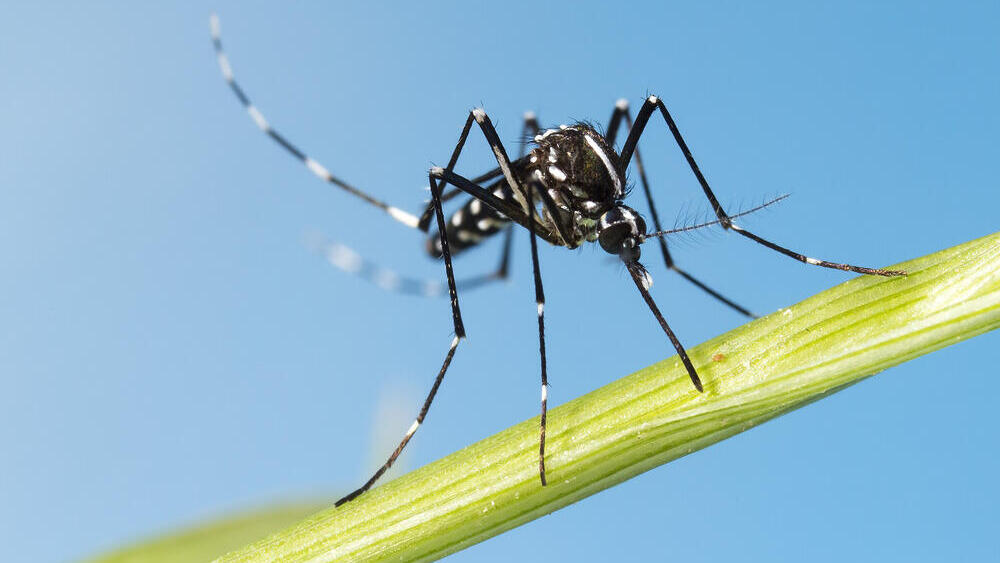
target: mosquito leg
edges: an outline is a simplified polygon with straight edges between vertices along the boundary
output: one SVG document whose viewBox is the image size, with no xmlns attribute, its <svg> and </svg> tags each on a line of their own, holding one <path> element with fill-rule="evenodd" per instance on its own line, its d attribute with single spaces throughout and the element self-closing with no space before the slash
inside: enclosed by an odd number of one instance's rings
<svg viewBox="0 0 1000 563">
<path fill-rule="evenodd" d="M 442 250 L 449 290 L 455 335 L 440 369 L 418 415 L 399 444 L 387 460 L 366 483 L 353 492 L 337 501 L 335 505 L 339 506 L 355 498 L 366 491 L 391 467 L 424 420 L 436 395 L 454 355 L 459 343 L 465 336 L 465 331 L 460 310 L 450 251 L 447 238 L 444 234 L 445 230 L 445 222 L 441 205 L 440 194 L 440 188 L 435 178 L 429 177 L 436 217 L 441 239 Z"/>
<path fill-rule="evenodd" d="M 540 131 L 540 126 L 535 113 L 528 111 L 523 116 L 523 122 L 521 134 L 521 140 L 519 144 L 519 149 L 518 160 L 524 157 L 526 153 L 526 149 L 529 139 L 533 139 Z"/>
<path fill-rule="evenodd" d="M 541 375 L 541 400 L 539 446 L 539 475 L 542 486 L 546 486 L 545 463 L 545 448 L 548 386 L 546 355 L 544 332 L 544 309 L 545 301 L 537 250 L 537 239 L 533 222 L 529 226 L 532 262 L 537 310 Z M 528 190 L 528 197 L 529 205 L 533 205 L 532 191 Z"/>
<path fill-rule="evenodd" d="M 441 178 L 472 195 L 515 221 L 527 227 L 530 233 L 532 263 L 535 287 L 539 334 L 539 345 L 541 368 L 541 408 L 539 438 L 539 474 L 542 485 L 546 484 L 544 456 L 545 452 L 545 436 L 547 416 L 547 398 L 548 386 L 544 331 L 544 294 L 537 251 L 538 225 L 536 220 L 533 196 L 536 191 L 542 199 L 542 205 L 549 211 L 556 233 L 549 229 L 547 239 L 565 245 L 568 237 L 565 226 L 559 223 L 559 215 L 554 203 L 545 190 L 534 186 L 523 188 L 512 174 L 506 153 L 489 119 L 482 110 L 474 110 L 471 115 L 479 124 L 494 153 L 515 198 L 520 193 L 524 199 L 524 213 L 518 217 L 517 208 L 510 202 L 497 198 L 494 194 L 446 169 L 432 169 L 431 176 Z"/>
<path fill-rule="evenodd" d="M 426 297 L 436 297 L 446 293 L 447 286 L 439 281 L 419 280 L 402 275 L 369 261 L 345 245 L 330 241 L 318 241 L 317 247 L 330 263 L 340 269 L 363 278 L 385 290 L 401 293 Z M 478 288 L 508 277 L 513 235 L 512 227 L 508 225 L 504 230 L 500 259 L 496 271 L 464 279 L 459 279 L 456 283 L 458 288 L 465 290 Z M 526 113 L 518 157 L 523 157 L 528 139 L 538 133 L 538 124 L 534 114 Z M 429 220 L 434 217 L 434 205 L 432 200 L 428 205 L 420 221 L 420 229 L 426 231 L 429 227 Z M 502 175 L 498 167 L 470 181 L 477 184 Z M 441 202 L 443 203 L 465 192 L 457 187 L 441 193 Z"/>
<path fill-rule="evenodd" d="M 691 380 L 697 390 L 703 393 L 703 385 L 686 351 L 666 321 L 653 300 L 648 289 L 649 283 L 648 275 L 642 265 L 637 262 L 625 262 L 626 267 L 634 281 L 636 286 L 644 300 L 677 352 L 688 373 Z"/>
<path fill-rule="evenodd" d="M 322 240 L 317 246 L 331 264 L 347 272 L 361 277 L 385 290 L 401 293 L 426 297 L 435 297 L 445 294 L 447 289 L 446 284 L 436 281 L 414 279 L 400 274 L 371 262 L 343 244 Z M 491 272 L 464 279 L 457 280 L 457 288 L 465 290 L 478 288 L 508 277 L 513 235 L 512 227 L 508 224 L 504 229 L 500 258 L 497 268 Z M 501 174 L 499 167 L 470 181 L 476 184 L 496 177 Z M 461 188 L 453 188 L 441 194 L 441 203 L 465 193 Z M 526 116 L 525 132 L 537 131 L 537 125 L 532 116 Z M 480 208 L 474 205 L 465 210 L 466 215 L 474 220 L 477 214 L 481 214 Z M 428 205 L 425 215 L 429 219 L 434 217 L 434 205 L 432 200 Z M 454 245 L 456 241 L 454 230 L 450 230 L 449 239 Z M 424 216 L 421 216 L 421 229 L 427 231 L 429 224 L 423 225 Z M 501 221 L 500 217 L 493 215 L 488 221 Z M 525 141 L 522 141 L 521 151 L 523 155 Z M 433 241 L 439 244 L 440 238 L 434 237 Z M 435 254 L 440 254 L 439 249 L 435 249 Z M 457 233 L 461 244 L 461 233 Z"/>
<path fill-rule="evenodd" d="M 422 231 L 427 232 L 434 214 L 433 202 L 428 202 L 419 219 L 417 228 Z M 495 178 L 499 177 L 501 173 L 499 166 L 481 175 L 471 179 L 471 181 L 477 184 L 481 184 Z M 463 193 L 460 189 L 454 188 L 442 193 L 442 202 L 446 202 Z"/>
<path fill-rule="evenodd" d="M 644 103 L 637 115 L 635 122 L 621 151 L 622 166 L 626 168 L 636 150 L 638 141 L 653 111 L 659 110 L 676 142 L 703 190 L 722 226 L 773 250 L 804 263 L 829 268 L 864 274 L 887 276 L 896 276 L 905 275 L 904 271 L 864 267 L 812 258 L 769 241 L 736 225 L 722 207 L 694 159 L 675 122 L 660 98 L 651 95 Z"/>
<path fill-rule="evenodd" d="M 473 199 L 452 216 L 446 234 L 453 244 L 453 252 L 458 252 L 478 242 L 482 237 L 491 235 L 499 230 L 508 221 L 494 209 L 488 206 L 484 208 L 481 201 Z M 474 285 L 482 285 L 490 281 L 504 279 L 508 276 L 513 232 L 508 224 L 505 228 L 504 242 L 501 248 L 501 256 L 497 270 L 491 275 L 481 276 Z M 519 146 L 519 161 L 524 155 L 528 139 L 533 138 L 538 131 L 537 119 L 533 113 L 529 112 L 524 115 L 521 139 Z M 487 189 L 491 191 L 494 197 L 503 198 L 516 197 L 514 190 L 505 177 L 493 182 Z M 503 168 L 499 167 L 470 181 L 477 185 L 484 179 L 490 179 L 500 175 Z M 428 248 L 432 255 L 440 255 L 439 248 L 434 248 L 434 244 L 439 244 L 437 239 L 432 239 L 432 244 Z M 449 162 L 449 171 L 457 163 L 458 151 L 456 151 Z M 470 121 L 477 114 L 473 111 L 466 123 L 466 127 L 470 127 Z M 467 129 L 463 129 L 462 144 L 467 136 Z M 462 191 L 459 187 L 449 192 L 449 194 Z M 503 151 L 502 145 L 499 149 L 501 155 Z"/>
<path fill-rule="evenodd" d="M 359 277 L 385 291 L 420 297 L 440 297 L 448 294 L 447 282 L 439 280 L 430 280 L 414 278 L 397 272 L 369 260 L 345 244 L 319 237 L 315 237 L 307 243 L 330 264 L 345 272 Z M 507 264 L 505 259 L 510 250 L 504 250 L 498 268 L 487 273 L 456 280 L 456 287 L 464 291 L 478 288 L 507 277 Z M 509 247 L 511 234 L 506 233 L 504 245 Z"/>
<path fill-rule="evenodd" d="M 540 224 L 537 214 L 527 215 L 521 206 L 516 203 L 497 196 L 491 191 L 458 174 L 439 167 L 432 167 L 430 171 L 431 177 L 439 179 L 460 189 L 502 214 L 508 219 L 528 229 L 530 222 L 534 221 L 537 235 L 553 245 L 561 246 L 565 244 L 557 233 L 551 232 L 546 224 Z"/>
<path fill-rule="evenodd" d="M 525 189 L 513 172 L 511 162 L 493 124 L 486 113 L 482 108 L 475 108 L 470 114 L 470 119 L 475 119 L 488 143 L 493 151 L 503 175 L 513 192 L 515 200 L 521 205 L 525 215 L 532 216 L 532 210 L 528 204 Z"/>
<path fill-rule="evenodd" d="M 418 217 L 393 206 L 389 205 L 331 174 L 327 168 L 307 155 L 274 129 L 251 101 L 235 80 L 231 65 L 222 46 L 219 20 L 214 13 L 210 18 L 212 39 L 220 68 L 223 77 L 257 126 L 290 154 L 298 159 L 315 175 L 325 182 L 332 184 L 382 210 L 395 220 L 413 229 L 418 226 Z"/>
<path fill-rule="evenodd" d="M 503 280 L 509 276 L 509 265 L 513 236 L 513 229 L 509 224 L 505 229 L 503 247 L 502 245 L 501 255 L 498 267 L 490 279 Z M 538 134 L 539 128 L 536 116 L 533 112 L 525 112 L 518 157 L 519 160 L 524 157 L 528 140 Z M 472 181 L 476 183 L 481 183 L 484 176 L 487 178 L 493 177 L 494 170 L 485 175 L 474 179 Z M 495 171 L 499 176 L 499 167 Z"/>
<path fill-rule="evenodd" d="M 447 168 L 433 167 L 430 172 L 431 177 L 441 180 L 468 193 L 503 215 L 508 219 L 528 228 L 528 224 L 534 222 L 537 235 L 556 245 L 565 245 L 566 236 L 562 236 L 563 226 L 557 223 L 560 232 L 558 237 L 548 229 L 548 225 L 538 225 L 540 220 L 534 210 L 529 206 L 526 189 L 514 173 L 514 168 L 498 135 L 495 128 L 484 110 L 477 108 L 470 112 L 465 124 L 459 143 Z M 468 135 L 473 121 L 477 123 L 493 152 L 499 167 L 516 203 L 503 199 L 484 187 L 464 177 L 453 172 L 453 167 Z M 540 193 L 544 203 L 548 194 Z"/>
<path fill-rule="evenodd" d="M 742 306 L 729 299 L 677 266 L 668 249 L 665 237 L 659 237 L 658 242 L 667 268 L 677 273 L 683 278 L 719 301 L 743 315 L 752 318 L 757 318 L 758 316 Z M 606 140 L 613 146 L 620 125 L 624 120 L 630 132 L 634 127 L 627 99 L 621 99 L 616 104 L 607 128 Z M 654 203 L 649 184 L 637 145 L 634 154 L 635 164 L 656 231 L 663 230 L 657 209 Z"/>
<path fill-rule="evenodd" d="M 536 115 L 532 112 L 526 112 L 523 117 L 523 121 L 518 156 L 519 161 L 524 157 L 528 140 L 534 138 L 539 132 L 540 127 L 538 123 Z M 499 166 L 481 175 L 471 179 L 473 183 L 480 184 L 501 176 L 503 172 Z M 428 203 L 420 217 L 418 226 L 422 231 L 427 231 L 433 212 L 433 207 L 431 203 Z M 462 192 L 458 188 L 447 191 L 443 194 L 442 201 L 448 201 L 457 195 Z"/>
<path fill-rule="evenodd" d="M 516 221 L 519 208 L 497 197 L 484 188 L 452 172 L 467 139 L 474 120 L 479 123 L 498 160 L 498 165 L 517 196 L 520 187 L 510 169 L 510 162 L 492 126 L 481 110 L 473 110 L 467 118 L 447 168 L 433 167 L 428 176 L 438 230 L 441 253 L 444 260 L 452 311 L 455 336 L 439 372 L 416 419 L 389 458 L 363 486 L 338 501 L 336 505 L 341 505 L 355 498 L 366 491 L 391 467 L 422 423 L 444 378 L 459 343 L 466 336 L 460 310 L 450 248 L 442 206 L 443 182 L 449 183 L 490 205 L 489 197 L 498 202 L 493 204 L 497 210 Z M 534 223 L 532 213 L 528 212 L 523 215 L 528 225 Z"/>
</svg>

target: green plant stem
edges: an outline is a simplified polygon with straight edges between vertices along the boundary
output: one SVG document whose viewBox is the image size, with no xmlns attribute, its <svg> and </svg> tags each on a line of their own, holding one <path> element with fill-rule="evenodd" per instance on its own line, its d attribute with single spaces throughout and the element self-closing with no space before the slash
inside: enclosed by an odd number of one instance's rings
<svg viewBox="0 0 1000 563">
<path fill-rule="evenodd" d="M 339 508 L 325 510 L 291 528 L 223 557 L 221 561 L 423 561 L 437 559 L 565 506 L 650 469 L 714 443 L 825 396 L 891 366 L 1000 326 L 1000 234 L 996 234 L 899 265 L 910 274 L 902 278 L 859 277 L 715 338 L 688 351 L 705 384 L 705 393 L 695 392 L 680 361 L 674 356 L 550 411 L 547 438 L 547 487 L 540 486 L 537 470 L 538 418 L 528 420 L 384 485 Z"/>
<path fill-rule="evenodd" d="M 289 526 L 315 513 L 324 506 L 317 500 L 306 503 L 284 504 L 271 506 L 230 514 L 179 529 L 156 538 L 144 540 L 85 561 L 91 563 L 170 563 L 194 561 L 208 561 L 247 543 Z"/>
</svg>

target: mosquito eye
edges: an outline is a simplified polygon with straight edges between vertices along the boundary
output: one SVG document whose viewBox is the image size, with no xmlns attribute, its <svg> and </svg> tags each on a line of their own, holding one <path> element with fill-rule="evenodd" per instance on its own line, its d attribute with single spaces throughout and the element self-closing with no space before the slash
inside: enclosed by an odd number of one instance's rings
<svg viewBox="0 0 1000 563">
<path fill-rule="evenodd" d="M 598 237 L 598 242 L 605 251 L 612 254 L 617 254 L 628 228 L 623 224 L 618 224 L 605 229 L 599 232 Z"/>
</svg>

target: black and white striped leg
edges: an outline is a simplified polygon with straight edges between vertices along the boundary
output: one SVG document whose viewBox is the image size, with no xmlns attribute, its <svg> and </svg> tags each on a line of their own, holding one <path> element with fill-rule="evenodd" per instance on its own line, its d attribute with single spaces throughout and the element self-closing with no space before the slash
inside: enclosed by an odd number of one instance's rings
<svg viewBox="0 0 1000 563">
<path fill-rule="evenodd" d="M 320 240 L 315 242 L 319 250 L 331 264 L 342 270 L 360 277 L 387 291 L 427 297 L 440 296 L 446 294 L 447 286 L 438 281 L 421 280 L 402 275 L 367 260 L 352 249 L 340 243 L 326 240 Z M 505 229 L 499 262 L 496 271 L 456 281 L 457 288 L 465 290 L 478 288 L 499 280 L 508 279 L 513 230 L 509 226 Z M 527 141 L 538 133 L 539 126 L 534 113 L 525 113 L 518 158 L 523 157 L 526 150 Z M 424 214 L 420 220 L 420 228 L 426 231 L 430 225 L 423 222 L 434 217 L 434 205 L 433 200 L 428 204 Z M 498 167 L 471 180 L 478 184 L 502 175 Z M 441 203 L 464 193 L 459 187 L 441 193 Z M 449 163 L 454 165 L 455 158 Z"/>
<path fill-rule="evenodd" d="M 662 100 L 655 96 L 649 96 L 636 116 L 635 122 L 621 151 L 622 165 L 627 167 L 636 149 L 638 141 L 653 111 L 659 109 L 672 135 L 709 201 L 722 226 L 773 250 L 804 263 L 818 266 L 863 274 L 886 276 L 897 276 L 906 275 L 904 271 L 864 267 L 812 258 L 776 244 L 760 237 L 736 225 L 722 207 L 694 159 L 676 124 Z"/>
<path fill-rule="evenodd" d="M 641 295 L 675 349 L 687 371 L 694 386 L 699 392 L 703 392 L 703 386 L 701 380 L 688 356 L 685 349 L 668 324 L 653 300 L 649 292 L 651 281 L 645 269 L 638 261 L 625 263 L 626 267 L 634 281 Z"/>
<path fill-rule="evenodd" d="M 513 237 L 513 230 L 509 225 L 505 231 L 500 261 L 497 270 L 493 273 L 479 278 L 474 283 L 468 285 L 479 286 L 491 281 L 506 279 L 509 273 L 509 262 Z M 472 179 L 471 182 L 477 185 L 500 175 L 504 169 L 509 171 L 504 181 L 508 181 L 509 175 L 510 161 L 501 162 L 500 154 L 506 160 L 506 154 L 502 146 L 493 146 L 488 130 L 484 129 L 484 133 L 498 159 L 498 168 Z M 445 170 L 446 174 L 450 174 L 457 162 L 471 129 L 471 124 L 473 119 L 479 120 L 479 114 L 486 115 L 480 108 L 470 113 L 463 128 L 460 138 Z M 523 157 L 526 150 L 527 140 L 533 137 L 540 129 L 534 113 L 528 111 L 524 116 L 521 139 L 519 146 L 519 158 Z M 464 191 L 457 187 L 447 193 L 453 196 Z M 492 129 L 487 117 L 485 127 Z M 420 223 L 424 222 L 423 215 Z M 497 137 L 494 130 L 493 136 Z"/>
<path fill-rule="evenodd" d="M 454 337 L 441 367 L 418 415 L 397 447 L 386 461 L 364 485 L 336 502 L 337 507 L 352 500 L 369 489 L 393 464 L 424 420 L 437 393 L 453 358 L 459 342 L 466 336 L 460 310 L 450 251 L 447 238 L 444 234 L 445 230 L 445 220 L 443 214 L 440 193 L 440 186 L 435 178 L 429 177 L 430 184 L 441 241 L 442 250 L 450 296 L 454 330 Z"/>
<path fill-rule="evenodd" d="M 521 135 L 521 139 L 519 143 L 518 161 L 524 158 L 528 141 L 536 136 L 540 130 L 540 126 L 537 120 L 535 113 L 529 111 L 524 114 Z M 502 170 L 499 166 L 479 176 L 472 178 L 470 181 L 476 184 L 482 184 L 502 175 Z M 428 229 L 433 212 L 433 206 L 429 202 L 419 219 L 418 228 L 425 231 Z M 459 189 L 455 188 L 451 190 L 445 191 L 442 197 L 442 201 L 447 201 L 463 192 Z M 449 169 L 453 169 L 452 165 Z"/>
<path fill-rule="evenodd" d="M 541 374 L 541 398 L 539 444 L 539 475 L 542 486 L 546 486 L 545 461 L 545 445 L 546 433 L 548 388 L 547 367 L 544 330 L 544 312 L 545 300 L 537 249 L 537 239 L 533 222 L 529 230 L 537 312 Z M 540 186 L 535 190 L 528 190 L 529 204 L 533 206 L 532 192 L 545 189 Z"/>
<path fill-rule="evenodd" d="M 420 279 L 407 276 L 368 260 L 348 246 L 336 241 L 317 238 L 309 244 L 332 265 L 345 272 L 359 277 L 386 291 L 421 297 L 439 297 L 447 295 L 448 291 L 447 283 L 439 280 Z M 496 281 L 506 279 L 509 274 L 510 233 L 505 236 L 499 264 L 496 269 L 488 273 L 456 280 L 456 287 L 461 290 L 477 289 Z"/>
<path fill-rule="evenodd" d="M 508 225 L 505 229 L 500 261 L 497 270 L 491 275 L 483 277 L 483 283 L 494 280 L 505 280 L 509 275 L 509 266 L 513 237 L 513 228 Z M 534 112 L 526 112 L 524 116 L 521 139 L 519 146 L 518 160 L 524 157 L 528 140 L 539 133 L 539 125 Z M 472 179 L 476 183 L 481 183 L 500 174 L 499 168 L 482 176 Z M 455 191 L 461 192 L 460 188 L 455 188 Z"/>
<path fill-rule="evenodd" d="M 521 185 L 518 179 L 513 173 L 510 160 L 495 128 L 485 111 L 481 108 L 475 108 L 470 114 L 470 118 L 475 120 L 479 126 L 487 142 L 492 150 L 505 179 L 513 192 L 514 198 L 521 206 L 527 216 L 532 215 L 533 211 L 528 202 L 526 187 Z"/>
<path fill-rule="evenodd" d="M 426 206 L 419 219 L 417 228 L 425 232 L 429 230 L 430 222 L 434 216 L 433 202 L 429 201 Z M 502 174 L 498 167 L 470 180 L 473 182 L 479 184 L 483 183 L 498 177 Z M 464 192 L 458 188 L 454 188 L 443 192 L 442 197 L 442 202 L 447 202 Z"/>
<path fill-rule="evenodd" d="M 477 108 L 472 110 L 467 118 L 458 143 L 447 168 L 433 167 L 430 172 L 431 176 L 466 192 L 503 215 L 508 219 L 528 228 L 530 223 L 535 223 L 536 233 L 544 239 L 557 245 L 564 245 L 568 237 L 564 231 L 565 225 L 558 225 L 559 233 L 550 232 L 546 227 L 537 223 L 540 219 L 535 211 L 529 204 L 526 190 L 512 170 L 512 164 L 502 143 L 492 123 L 483 109 Z M 478 124 L 486 140 L 493 152 L 504 178 L 511 190 L 513 202 L 498 197 L 488 189 L 464 177 L 453 172 L 453 168 L 468 136 L 473 122 Z M 544 190 L 540 190 L 540 196 L 543 204 L 551 207 L 553 204 L 550 197 Z"/>
<path fill-rule="evenodd" d="M 510 174 L 510 164 L 505 151 L 489 119 L 481 109 L 473 110 L 471 117 L 479 123 L 497 159 L 499 166 L 516 195 L 519 191 L 525 198 L 527 213 L 523 224 L 529 228 L 538 322 L 541 375 L 541 405 L 539 439 L 539 475 L 542 486 L 546 485 L 545 466 L 545 436 L 546 432 L 548 383 L 544 330 L 544 307 L 545 301 L 537 250 L 538 226 L 535 220 L 533 194 L 538 193 L 542 200 L 542 204 L 548 211 L 554 221 L 559 215 L 551 198 L 541 186 L 531 186 L 524 190 Z M 507 213 L 510 218 L 516 220 L 516 215 L 509 212 L 510 202 L 496 200 L 491 193 L 475 183 L 454 174 L 448 169 L 434 168 L 431 172 L 431 178 L 441 178 L 489 205 L 504 204 L 508 208 L 494 207 L 498 211 Z M 548 232 L 550 242 L 556 236 L 564 245 L 568 235 L 564 226 L 557 223 L 555 227 L 557 232 Z M 466 139 L 470 123 L 468 119 L 459 144 Z"/>
<path fill-rule="evenodd" d="M 530 215 L 525 214 L 523 208 L 516 203 L 496 196 L 492 191 L 460 175 L 439 167 L 433 167 L 430 171 L 431 176 L 459 188 L 464 192 L 474 197 L 505 216 L 512 221 L 526 228 L 530 228 L 530 223 L 534 222 L 537 235 L 553 245 L 559 246 L 564 245 L 563 238 L 559 234 L 549 230 L 548 225 L 540 223 L 540 219 L 537 213 Z"/>
<path fill-rule="evenodd" d="M 419 221 L 416 216 L 384 202 L 331 174 L 327 168 L 307 155 L 275 130 L 271 126 L 262 114 L 250 100 L 244 91 L 235 80 L 231 65 L 222 46 L 219 20 L 213 13 L 210 19 L 212 39 L 221 72 L 223 77 L 235 95 L 243 105 L 251 118 L 258 127 L 294 157 L 298 159 L 315 175 L 322 180 L 338 187 L 387 213 L 393 219 L 411 228 L 417 228 Z"/>
<path fill-rule="evenodd" d="M 750 318 L 757 318 L 757 315 L 711 288 L 704 283 L 677 266 L 669 251 L 665 237 L 659 237 L 658 242 L 667 268 L 677 273 L 683 278 L 716 299 L 738 312 Z M 610 145 L 614 145 L 618 130 L 622 121 L 626 122 L 629 132 L 634 127 L 627 99 L 622 99 L 617 102 L 610 119 L 606 134 L 606 139 Z M 644 191 L 656 231 L 663 230 L 657 209 L 654 202 L 650 187 L 637 145 L 634 154 L 635 165 Z"/>
<path fill-rule="evenodd" d="M 453 171 L 459 157 L 469 134 L 473 120 L 473 114 L 470 113 L 463 128 L 458 142 L 449 160 L 446 171 Z M 433 200 L 425 209 L 421 216 L 418 220 L 417 227 L 426 231 L 429 226 L 430 217 L 433 210 Z M 461 193 L 458 189 L 443 193 L 442 202 L 454 197 Z M 490 172 L 476 179 L 490 176 L 494 173 Z"/>
</svg>

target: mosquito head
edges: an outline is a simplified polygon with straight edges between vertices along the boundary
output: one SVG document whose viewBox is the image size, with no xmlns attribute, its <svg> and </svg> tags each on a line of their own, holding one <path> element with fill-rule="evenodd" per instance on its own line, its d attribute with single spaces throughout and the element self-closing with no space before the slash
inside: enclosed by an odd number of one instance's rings
<svg viewBox="0 0 1000 563">
<path fill-rule="evenodd" d="M 629 207 L 619 203 L 601 216 L 597 226 L 597 238 L 601 246 L 606 252 L 617 255 L 626 263 L 636 262 L 640 257 L 640 246 L 641 238 L 646 232 L 646 223 L 639 214 Z"/>
</svg>

